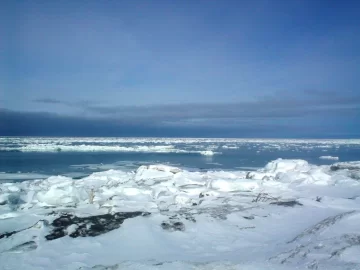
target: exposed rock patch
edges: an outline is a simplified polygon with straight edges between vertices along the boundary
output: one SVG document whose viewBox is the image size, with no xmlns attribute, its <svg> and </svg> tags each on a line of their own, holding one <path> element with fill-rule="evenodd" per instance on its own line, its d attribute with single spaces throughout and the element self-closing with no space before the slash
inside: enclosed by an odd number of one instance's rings
<svg viewBox="0 0 360 270">
<path fill-rule="evenodd" d="M 80 237 L 85 237 L 90 236 L 92 237 L 100 235 L 113 230 L 119 228 L 124 221 L 129 218 L 133 218 L 139 216 L 146 216 L 151 213 L 136 211 L 138 212 L 120 212 L 113 214 L 108 214 L 85 217 L 78 217 L 74 215 L 70 214 L 63 214 L 59 217 L 54 220 L 51 224 L 54 228 L 51 233 L 44 237 L 48 240 L 53 240 L 68 235 L 73 238 Z"/>
<path fill-rule="evenodd" d="M 163 222 L 162 221 L 161 226 L 164 230 L 171 231 L 185 231 L 185 226 L 182 222 L 178 221 L 174 221 L 170 220 L 169 222 Z"/>
<path fill-rule="evenodd" d="M 293 207 L 297 205 L 300 206 L 304 205 L 295 200 L 291 201 L 280 201 L 272 202 L 269 204 L 282 206 L 289 207 Z"/>
</svg>

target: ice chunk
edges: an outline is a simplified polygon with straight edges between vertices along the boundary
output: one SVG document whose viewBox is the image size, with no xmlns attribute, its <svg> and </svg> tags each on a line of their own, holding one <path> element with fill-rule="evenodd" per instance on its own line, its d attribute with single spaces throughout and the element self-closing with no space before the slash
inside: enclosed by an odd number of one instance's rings
<svg viewBox="0 0 360 270">
<path fill-rule="evenodd" d="M 200 151 L 200 154 L 206 156 L 213 156 L 215 153 L 211 150 L 207 150 L 205 151 Z"/>
<path fill-rule="evenodd" d="M 268 173 L 272 173 L 275 174 L 281 172 L 296 171 L 301 172 L 305 172 L 310 170 L 310 166 L 307 161 L 303 160 L 295 160 L 297 159 L 291 160 L 277 159 L 277 160 L 269 162 L 265 167 L 264 171 Z"/>
<path fill-rule="evenodd" d="M 86 191 L 83 189 L 84 190 L 79 189 L 74 186 L 68 186 L 60 187 L 62 186 L 52 185 L 54 186 L 50 186 L 49 190 L 45 191 L 41 191 L 36 194 L 36 197 L 39 202 L 45 203 L 49 205 L 58 205 L 75 204 L 88 199 L 88 195 Z"/>
<path fill-rule="evenodd" d="M 161 180 L 165 181 L 171 178 L 177 173 L 181 171 L 179 168 L 163 165 L 151 165 L 147 166 L 143 165 L 138 168 L 135 175 L 135 181 L 140 181 L 152 179 L 157 179 L 155 180 L 161 181 Z"/>
<path fill-rule="evenodd" d="M 41 174 L 35 173 L 7 173 L 1 172 L 0 175 L 0 182 L 17 181 L 31 180 L 38 179 L 44 179 L 50 176 L 48 175 Z"/>
<path fill-rule="evenodd" d="M 246 180 L 245 179 L 241 180 L 223 179 L 218 179 L 220 180 L 215 180 L 211 181 L 211 188 L 215 189 L 216 190 L 227 192 L 234 191 L 250 191 L 255 189 L 259 187 L 257 182 L 256 181 Z"/>
</svg>

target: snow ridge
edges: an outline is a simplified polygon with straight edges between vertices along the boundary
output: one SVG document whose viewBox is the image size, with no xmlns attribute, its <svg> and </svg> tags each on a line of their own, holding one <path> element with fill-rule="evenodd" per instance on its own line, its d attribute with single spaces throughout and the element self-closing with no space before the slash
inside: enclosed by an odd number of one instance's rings
<svg viewBox="0 0 360 270">
<path fill-rule="evenodd" d="M 10 269 L 170 269 L 177 267 L 181 269 L 252 269 L 338 269 L 353 268 L 359 266 L 360 236 L 358 230 L 360 223 L 360 182 L 357 176 L 358 162 L 336 163 L 332 165 L 316 166 L 302 160 L 288 160 L 278 159 L 267 164 L 264 168 L 254 171 L 191 171 L 181 168 L 159 164 L 141 166 L 135 171 L 130 172 L 115 170 L 94 173 L 82 179 L 74 179 L 63 176 L 52 176 L 45 179 L 31 180 L 18 183 L 0 183 L 0 261 Z"/>
</svg>

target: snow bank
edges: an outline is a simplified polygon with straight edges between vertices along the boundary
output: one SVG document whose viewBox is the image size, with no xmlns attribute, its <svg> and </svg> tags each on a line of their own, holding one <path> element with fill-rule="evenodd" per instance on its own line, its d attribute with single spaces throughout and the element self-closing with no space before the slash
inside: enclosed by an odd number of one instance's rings
<svg viewBox="0 0 360 270">
<path fill-rule="evenodd" d="M 239 269 L 250 266 L 246 269 L 307 269 L 352 269 L 359 263 L 358 256 L 360 216 L 360 181 L 351 174 L 358 171 L 360 162 L 339 163 L 329 166 L 316 166 L 302 160 L 288 160 L 278 159 L 267 164 L 264 168 L 254 171 L 191 171 L 167 165 L 142 165 L 135 171 L 110 170 L 94 173 L 78 181 L 69 177 L 59 176 L 18 183 L 0 183 L 0 261 L 10 269 L 170 269 L 177 268 L 182 269 Z M 79 237 L 75 239 L 68 236 L 82 228 L 88 232 L 102 229 L 102 215 L 131 215 L 139 210 L 147 215 L 136 215 L 109 228 L 106 233 L 92 237 Z M 85 217 L 90 221 L 97 214 L 97 224 L 69 224 L 64 231 L 56 230 L 52 222 L 61 215 L 65 216 Z M 45 241 L 49 230 L 58 235 L 60 239 Z"/>
<path fill-rule="evenodd" d="M 293 171 L 298 172 L 304 172 L 309 171 L 310 167 L 307 161 L 303 160 L 288 160 L 278 159 L 274 161 L 272 161 L 266 165 L 263 171 L 267 173 L 276 174 L 281 172 L 282 173 Z"/>
<path fill-rule="evenodd" d="M 127 204 L 134 205 L 137 200 L 148 203 L 152 209 L 156 208 L 161 209 L 170 205 L 180 208 L 189 202 L 198 203 L 200 193 L 213 190 L 223 192 L 241 192 L 248 191 L 255 192 L 271 186 L 283 189 L 287 189 L 310 184 L 331 186 L 346 183 L 346 185 L 355 185 L 360 184 L 356 180 L 343 175 L 336 174 L 332 175 L 329 166 L 314 166 L 303 160 L 287 160 L 279 159 L 268 163 L 263 169 L 250 172 L 239 171 L 227 172 L 222 171 L 190 172 L 176 167 L 164 165 L 147 165 L 141 166 L 134 172 L 126 172 L 118 170 L 112 170 L 94 173 L 89 176 L 79 180 L 75 180 L 69 177 L 59 176 L 53 176 L 43 180 L 26 181 L 21 183 L 5 183 L 1 185 L 1 200 L 12 194 L 17 194 L 26 207 L 40 207 L 44 205 L 60 206 L 69 205 L 88 204 L 90 194 L 94 193 L 94 203 L 100 207 L 103 204 L 114 205 L 118 210 L 122 207 L 108 201 L 115 197 L 120 200 L 123 208 L 127 208 Z M 353 168 L 357 163 L 339 163 L 332 165 L 341 168 Z M 187 198 L 178 199 L 185 194 Z"/>
</svg>

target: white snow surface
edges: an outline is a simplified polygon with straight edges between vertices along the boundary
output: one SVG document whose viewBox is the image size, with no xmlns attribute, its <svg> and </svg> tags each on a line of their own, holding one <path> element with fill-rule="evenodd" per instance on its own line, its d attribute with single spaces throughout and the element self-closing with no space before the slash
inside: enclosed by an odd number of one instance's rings
<svg viewBox="0 0 360 270">
<path fill-rule="evenodd" d="M 115 170 L 94 173 L 85 178 L 78 180 L 63 176 L 52 176 L 48 178 L 14 183 L 0 183 L 0 234 L 25 229 L 10 236 L 0 238 L 0 269 L 239 269 L 360 269 L 359 253 L 360 249 L 360 181 L 352 172 L 357 170 L 356 163 L 343 163 L 335 170 L 328 166 L 315 166 L 303 160 L 288 160 L 278 159 L 255 171 L 192 171 L 160 164 L 140 166 L 136 171 L 130 172 Z M 44 237 L 51 228 L 50 223 L 62 212 L 83 216 L 132 211 L 145 211 L 152 214 L 128 219 L 119 228 L 98 236 L 72 238 L 67 236 L 48 242 Z M 166 231 L 161 226 L 161 222 L 168 222 L 173 218 L 183 223 L 185 231 Z M 67 228 L 66 234 L 72 233 L 77 227 L 72 225 Z M 90 199 L 90 193 L 94 193 L 93 204 Z"/>
</svg>

